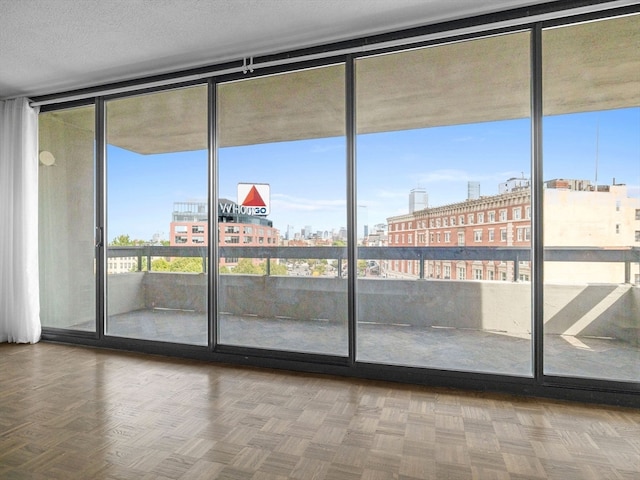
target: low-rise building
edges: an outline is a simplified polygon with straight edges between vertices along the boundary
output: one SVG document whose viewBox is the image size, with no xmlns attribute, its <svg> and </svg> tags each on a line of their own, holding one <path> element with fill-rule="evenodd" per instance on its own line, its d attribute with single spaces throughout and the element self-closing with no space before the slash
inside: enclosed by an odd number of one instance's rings
<svg viewBox="0 0 640 480">
<path fill-rule="evenodd" d="M 472 199 L 438 207 L 427 208 L 403 215 L 388 218 L 388 244 L 392 247 L 425 246 L 436 247 L 530 247 L 532 236 L 531 188 L 528 179 L 512 179 L 500 185 L 500 194 Z M 544 247 L 592 247 L 615 248 L 640 246 L 640 199 L 629 197 L 626 185 L 593 185 L 587 180 L 555 179 L 545 183 L 544 196 Z M 531 276 L 530 261 L 520 262 L 493 260 L 425 260 L 423 276 L 435 279 L 529 281 Z M 619 283 L 624 276 L 625 263 L 561 262 L 544 262 L 545 282 L 602 282 Z M 420 274 L 419 260 L 392 260 L 387 263 L 387 276 L 414 278 Z"/>
</svg>

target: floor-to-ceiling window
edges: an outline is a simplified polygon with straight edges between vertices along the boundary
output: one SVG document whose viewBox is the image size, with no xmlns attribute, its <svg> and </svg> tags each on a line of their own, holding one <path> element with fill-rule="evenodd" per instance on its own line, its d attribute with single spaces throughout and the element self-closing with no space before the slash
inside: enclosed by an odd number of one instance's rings
<svg viewBox="0 0 640 480">
<path fill-rule="evenodd" d="M 208 231 L 208 196 L 207 86 L 195 86 L 151 94 L 126 97 L 105 102 L 106 118 L 106 246 L 107 302 L 106 335 L 202 345 L 208 344 L 208 283 L 207 279 Z"/>
<path fill-rule="evenodd" d="M 40 316 L 43 327 L 47 327 L 96 332 L 96 252 L 95 207 L 95 164 L 94 107 L 90 105 L 41 113 L 39 119 L 39 241 L 41 308 Z"/>
<path fill-rule="evenodd" d="M 347 235 L 346 198 L 345 83 L 344 65 L 332 65 L 257 78 L 220 83 L 217 88 L 218 124 L 218 199 L 219 271 L 218 296 L 219 344 L 345 356 L 348 351 L 346 257 Z"/>
<path fill-rule="evenodd" d="M 363 58 L 356 62 L 357 172 L 359 259 L 357 293 L 357 357 L 361 361 L 531 376 L 531 273 L 529 253 L 531 242 L 531 210 L 530 33 L 520 32 Z"/>
<path fill-rule="evenodd" d="M 291 359 L 358 375 L 414 375 L 416 368 L 457 372 L 450 378 L 473 380 L 492 374 L 508 383 L 544 389 L 546 379 L 556 385 L 580 385 L 597 379 L 597 389 L 628 392 L 640 382 L 640 72 L 640 15 L 569 24 L 553 21 L 442 43 L 438 41 L 352 54 L 312 62 L 214 75 L 204 84 L 131 92 L 96 99 L 96 105 L 44 109 L 40 117 L 40 241 L 43 327 L 57 329 L 97 332 L 107 346 L 131 345 L 130 339 L 167 342 L 135 344 L 214 359 L 287 365 Z"/>
<path fill-rule="evenodd" d="M 545 29 L 542 36 L 544 121 L 543 135 L 544 207 L 544 370 L 546 374 L 636 382 L 640 380 L 640 272 L 639 268 L 640 220 L 640 15 Z"/>
</svg>

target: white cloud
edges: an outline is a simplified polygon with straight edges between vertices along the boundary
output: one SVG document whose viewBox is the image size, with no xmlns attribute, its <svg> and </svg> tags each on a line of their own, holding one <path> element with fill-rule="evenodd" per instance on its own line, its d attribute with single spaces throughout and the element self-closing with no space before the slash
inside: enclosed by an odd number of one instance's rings
<svg viewBox="0 0 640 480">
<path fill-rule="evenodd" d="M 272 195 L 272 208 L 281 211 L 306 211 L 310 212 L 317 211 L 325 211 L 339 208 L 344 209 L 346 204 L 346 200 L 340 199 L 311 199 L 299 197 L 295 197 L 283 194 Z"/>
</svg>

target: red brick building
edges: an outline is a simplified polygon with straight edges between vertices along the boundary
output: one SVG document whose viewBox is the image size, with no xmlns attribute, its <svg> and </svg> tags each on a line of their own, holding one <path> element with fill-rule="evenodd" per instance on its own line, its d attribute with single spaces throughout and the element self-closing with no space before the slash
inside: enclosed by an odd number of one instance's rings
<svg viewBox="0 0 640 480">
<path fill-rule="evenodd" d="M 225 199 L 220 199 L 218 205 L 219 246 L 277 246 L 279 242 L 279 231 L 272 226 L 272 221 L 262 217 L 245 214 L 235 202 Z M 174 206 L 170 228 L 170 246 L 208 246 L 208 207 L 207 203 L 187 202 L 176 202 Z M 220 265 L 235 265 L 237 259 L 229 258 L 220 258 Z"/>
<path fill-rule="evenodd" d="M 531 243 L 531 199 L 530 190 L 526 181 L 500 194 L 417 211 L 409 214 L 388 218 L 388 243 L 390 247 L 414 246 L 448 247 L 529 247 Z M 513 278 L 513 262 L 487 261 L 426 260 L 425 265 L 425 277 L 437 279 L 509 280 Z M 419 275 L 419 262 L 411 260 L 393 260 L 388 263 L 386 271 L 388 276 L 413 278 Z M 523 262 L 519 269 L 519 280 L 530 280 L 529 263 Z"/>
</svg>

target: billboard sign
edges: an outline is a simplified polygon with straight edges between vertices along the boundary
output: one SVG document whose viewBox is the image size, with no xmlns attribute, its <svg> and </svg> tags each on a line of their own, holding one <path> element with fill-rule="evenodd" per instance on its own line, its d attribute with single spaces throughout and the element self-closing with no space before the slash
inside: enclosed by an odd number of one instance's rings
<svg viewBox="0 0 640 480">
<path fill-rule="evenodd" d="M 264 216 L 268 215 L 270 212 L 270 184 L 250 183 L 239 183 L 237 187 L 237 192 L 238 204 L 242 212 L 249 215 Z"/>
</svg>

